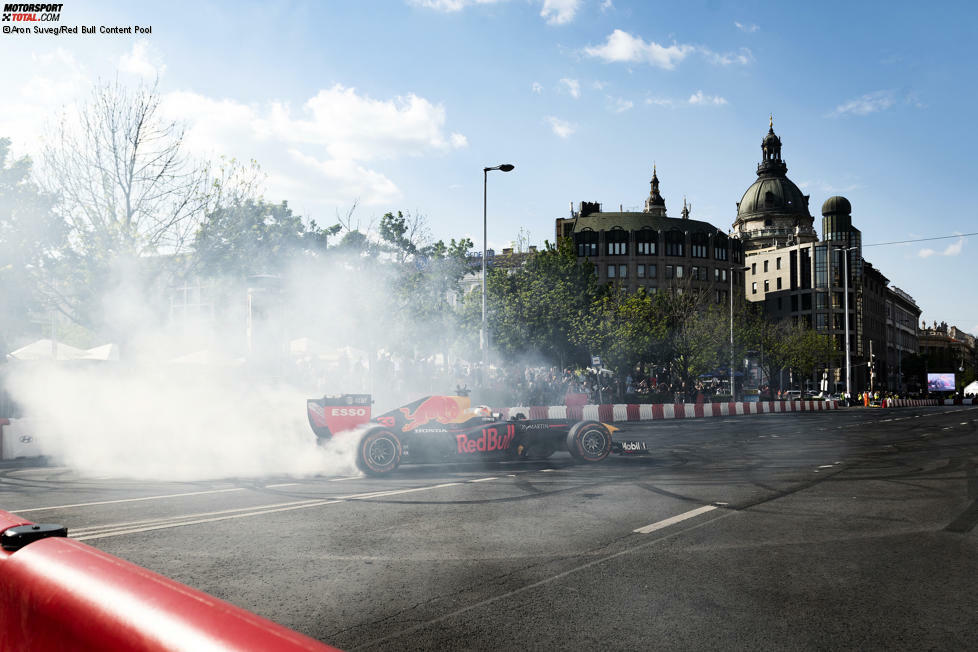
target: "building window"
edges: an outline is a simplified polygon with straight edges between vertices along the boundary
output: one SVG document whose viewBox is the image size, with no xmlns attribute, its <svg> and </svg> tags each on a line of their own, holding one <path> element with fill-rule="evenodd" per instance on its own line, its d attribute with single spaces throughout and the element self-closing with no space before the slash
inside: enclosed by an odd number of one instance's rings
<svg viewBox="0 0 978 652">
<path fill-rule="evenodd" d="M 834 327 L 835 330 L 844 330 L 844 315 L 837 313 L 833 315 Z"/>
<path fill-rule="evenodd" d="M 724 261 L 728 260 L 728 239 L 726 235 L 719 233 L 714 237 L 714 258 L 717 260 L 722 260 Z"/>
<path fill-rule="evenodd" d="M 757 272 L 756 267 L 756 263 L 752 263 L 751 266 L 751 276 L 756 275 Z"/>
<path fill-rule="evenodd" d="M 607 278 L 611 279 L 615 278 L 617 265 L 608 265 L 607 268 Z"/>
<path fill-rule="evenodd" d="M 811 294 L 806 293 L 806 294 L 801 295 L 801 311 L 810 311 L 812 308 Z"/>
<path fill-rule="evenodd" d="M 588 230 L 577 233 L 574 237 L 577 250 L 577 257 L 596 257 L 598 254 L 598 248 L 599 236 L 597 232 Z"/>
<path fill-rule="evenodd" d="M 628 266 L 624 264 L 618 265 L 618 273 L 620 279 L 628 278 Z"/>
<path fill-rule="evenodd" d="M 801 289 L 811 289 L 812 285 L 811 247 L 805 247 L 800 250 L 800 263 L 799 263 L 801 279 Z"/>
<path fill-rule="evenodd" d="M 640 264 L 636 266 L 636 277 L 639 278 L 645 278 L 645 266 L 644 264 Z"/>
<path fill-rule="evenodd" d="M 776 270 L 780 270 L 781 268 L 781 257 L 777 257 L 776 260 Z"/>
<path fill-rule="evenodd" d="M 798 263 L 797 250 L 789 252 L 789 257 L 790 269 L 789 276 L 790 280 L 789 287 L 793 290 L 798 288 Z"/>
<path fill-rule="evenodd" d="M 797 312 L 798 310 L 798 296 L 793 294 L 790 298 L 791 310 L 793 312 Z"/>
<path fill-rule="evenodd" d="M 817 288 L 824 288 L 828 286 L 827 250 L 825 245 L 815 247 L 815 282 Z"/>
<path fill-rule="evenodd" d="M 843 302 L 843 293 L 839 292 L 834 292 L 832 296 L 832 308 L 837 309 L 841 309 Z"/>
<path fill-rule="evenodd" d="M 675 269 L 676 279 L 680 279 L 684 277 L 684 266 L 682 265 L 676 265 Z"/>
<path fill-rule="evenodd" d="M 636 253 L 639 255 L 656 255 L 657 251 L 658 232 L 647 227 L 635 232 L 636 246 Z"/>
<path fill-rule="evenodd" d="M 783 310 L 783 301 L 782 297 L 778 297 L 777 300 L 777 309 L 779 312 Z"/>
<path fill-rule="evenodd" d="M 776 288 L 779 290 L 783 289 L 782 288 L 782 279 L 779 275 L 776 280 Z"/>
<path fill-rule="evenodd" d="M 665 253 L 669 256 L 677 256 L 681 257 L 685 255 L 684 242 L 684 232 L 674 229 L 673 230 L 667 231 L 665 235 Z"/>
<path fill-rule="evenodd" d="M 691 237 L 691 256 L 695 258 L 708 258 L 708 236 L 704 233 L 694 233 Z"/>
<path fill-rule="evenodd" d="M 727 268 L 715 268 L 715 281 L 720 281 L 727 282 Z"/>
<path fill-rule="evenodd" d="M 766 274 L 769 270 L 769 261 L 764 259 L 763 264 L 763 270 Z"/>
<path fill-rule="evenodd" d="M 752 294 L 756 294 L 757 292 L 757 282 L 753 282 L 752 285 Z"/>
<path fill-rule="evenodd" d="M 657 264 L 648 264 L 648 278 L 652 279 L 656 278 L 657 274 Z"/>
<path fill-rule="evenodd" d="M 816 293 L 816 309 L 827 309 L 828 297 L 826 293 Z"/>
<path fill-rule="evenodd" d="M 770 284 L 769 280 L 764 280 L 764 292 L 767 293 L 770 291 Z"/>
<path fill-rule="evenodd" d="M 822 331 L 827 330 L 828 320 L 828 314 L 819 312 L 821 313 L 816 313 L 816 320 L 815 325 L 817 330 Z"/>
<path fill-rule="evenodd" d="M 665 265 L 665 279 L 669 280 L 674 278 L 674 265 Z"/>
<path fill-rule="evenodd" d="M 628 233 L 621 229 L 614 229 L 605 232 L 607 255 L 627 255 Z"/>
</svg>

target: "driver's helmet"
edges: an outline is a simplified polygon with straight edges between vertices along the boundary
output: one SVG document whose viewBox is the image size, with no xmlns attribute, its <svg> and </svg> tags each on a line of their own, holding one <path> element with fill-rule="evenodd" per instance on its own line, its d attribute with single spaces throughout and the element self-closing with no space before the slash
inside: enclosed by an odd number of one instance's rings
<svg viewBox="0 0 978 652">
<path fill-rule="evenodd" d="M 475 416 L 482 417 L 491 417 L 492 413 L 491 409 L 485 405 L 480 405 L 472 408 L 472 411 Z"/>
</svg>

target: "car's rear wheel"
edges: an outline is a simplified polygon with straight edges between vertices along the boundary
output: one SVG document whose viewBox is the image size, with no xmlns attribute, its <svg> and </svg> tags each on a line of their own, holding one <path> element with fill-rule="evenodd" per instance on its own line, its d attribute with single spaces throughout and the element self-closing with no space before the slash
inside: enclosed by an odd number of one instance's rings
<svg viewBox="0 0 978 652">
<path fill-rule="evenodd" d="M 567 437 L 567 447 L 572 456 L 577 460 L 590 463 L 602 461 L 611 453 L 612 439 L 611 434 L 607 428 L 599 422 L 593 421 L 583 421 L 575 424 L 570 428 Z"/>
<path fill-rule="evenodd" d="M 362 435 L 357 449 L 356 464 L 365 474 L 376 476 L 392 472 L 399 466 L 402 454 L 402 448 L 400 440 L 394 432 L 386 428 L 372 428 Z"/>
</svg>

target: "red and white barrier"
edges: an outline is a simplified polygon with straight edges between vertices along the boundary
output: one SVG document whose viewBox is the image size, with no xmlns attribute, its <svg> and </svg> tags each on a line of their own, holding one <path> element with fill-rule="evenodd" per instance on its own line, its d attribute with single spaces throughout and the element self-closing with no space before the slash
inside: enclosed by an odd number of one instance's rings
<svg viewBox="0 0 978 652">
<path fill-rule="evenodd" d="M 331 647 L 223 601 L 71 539 L 54 537 L 35 541 L 13 552 L 0 551 L 0 644 L 5 652 L 61 650 L 220 651 L 332 651 Z M 0 510 L 0 531 L 31 523 Z"/>
<path fill-rule="evenodd" d="M 939 401 L 935 399 L 884 399 L 882 403 L 883 407 L 889 408 L 904 407 L 912 407 L 935 406 L 939 404 Z"/>
<path fill-rule="evenodd" d="M 771 401 L 767 402 L 746 402 L 663 404 L 613 404 L 565 406 L 519 406 L 501 409 L 504 420 L 521 413 L 528 419 L 555 419 L 596 420 L 608 423 L 616 422 L 699 418 L 774 413 L 833 410 L 838 409 L 838 403 L 834 401 Z"/>
</svg>

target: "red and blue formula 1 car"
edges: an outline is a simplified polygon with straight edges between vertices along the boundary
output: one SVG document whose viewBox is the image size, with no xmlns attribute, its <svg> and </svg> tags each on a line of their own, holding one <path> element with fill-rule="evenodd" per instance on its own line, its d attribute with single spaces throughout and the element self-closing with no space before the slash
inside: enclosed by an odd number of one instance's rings
<svg viewBox="0 0 978 652">
<path fill-rule="evenodd" d="M 356 450 L 356 464 L 366 475 L 381 475 L 394 471 L 404 461 L 423 463 L 459 461 L 526 459 L 544 459 L 564 448 L 578 461 L 588 463 L 601 462 L 611 453 L 634 454 L 648 452 L 644 442 L 616 442 L 611 438 L 616 427 L 596 421 L 574 421 L 566 419 L 524 419 L 521 414 L 505 421 L 485 406 L 471 407 L 468 396 L 439 395 L 426 397 L 372 418 L 370 394 L 350 394 L 341 396 L 307 400 L 307 412 L 310 424 L 321 443 L 352 429 L 368 425 L 360 434 Z"/>
</svg>

